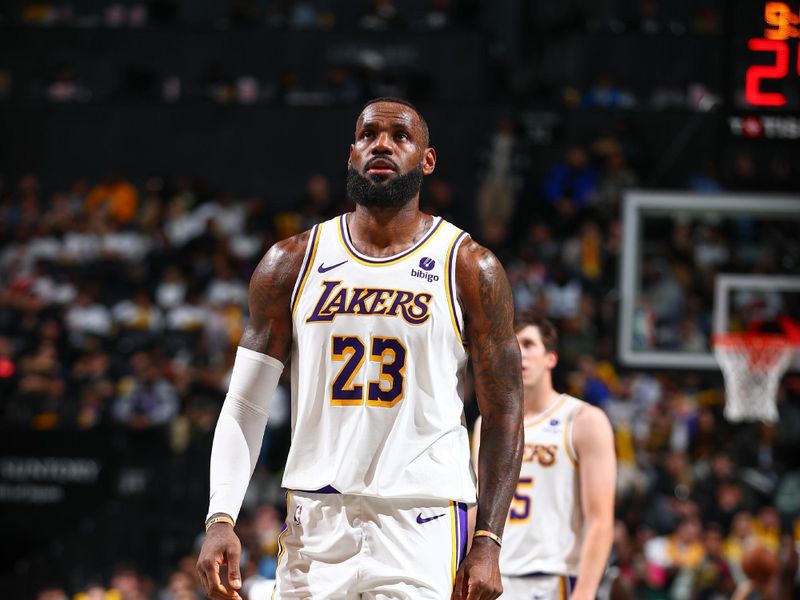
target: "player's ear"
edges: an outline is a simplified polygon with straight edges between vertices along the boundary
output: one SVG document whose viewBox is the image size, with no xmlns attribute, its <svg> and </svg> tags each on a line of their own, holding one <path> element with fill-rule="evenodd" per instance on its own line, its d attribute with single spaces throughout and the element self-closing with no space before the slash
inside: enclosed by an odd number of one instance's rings
<svg viewBox="0 0 800 600">
<path fill-rule="evenodd" d="M 348 158 L 348 168 L 352 166 L 352 162 L 353 156 L 355 149 L 354 144 L 350 144 L 350 148 Z"/>
<path fill-rule="evenodd" d="M 546 367 L 551 370 L 554 369 L 557 364 L 558 360 L 558 356 L 556 352 L 548 352 L 546 358 Z"/>
<path fill-rule="evenodd" d="M 424 152 L 422 166 L 423 175 L 429 175 L 434 172 L 437 158 L 436 151 L 432 148 L 427 148 Z"/>
</svg>

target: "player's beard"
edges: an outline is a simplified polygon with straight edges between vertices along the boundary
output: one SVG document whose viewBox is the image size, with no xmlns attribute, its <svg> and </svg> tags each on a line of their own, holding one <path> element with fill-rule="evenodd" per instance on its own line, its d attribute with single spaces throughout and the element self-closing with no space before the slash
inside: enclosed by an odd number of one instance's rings
<svg viewBox="0 0 800 600">
<path fill-rule="evenodd" d="M 346 191 L 348 198 L 365 207 L 385 208 L 399 208 L 405 205 L 420 192 L 423 179 L 422 165 L 420 165 L 407 173 L 396 177 L 387 183 L 378 185 L 352 167 L 348 168 L 346 187 Z"/>
</svg>

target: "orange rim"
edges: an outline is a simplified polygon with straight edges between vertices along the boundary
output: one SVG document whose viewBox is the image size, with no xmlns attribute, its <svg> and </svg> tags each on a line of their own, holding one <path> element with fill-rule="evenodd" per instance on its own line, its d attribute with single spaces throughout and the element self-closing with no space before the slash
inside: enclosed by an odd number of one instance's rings
<svg viewBox="0 0 800 600">
<path fill-rule="evenodd" d="M 712 337 L 713 347 L 726 349 L 745 354 L 751 367 L 768 368 L 777 362 L 781 356 L 783 351 L 797 345 L 791 341 L 787 336 L 779 334 L 768 334 L 748 332 L 737 333 L 719 334 Z"/>
</svg>

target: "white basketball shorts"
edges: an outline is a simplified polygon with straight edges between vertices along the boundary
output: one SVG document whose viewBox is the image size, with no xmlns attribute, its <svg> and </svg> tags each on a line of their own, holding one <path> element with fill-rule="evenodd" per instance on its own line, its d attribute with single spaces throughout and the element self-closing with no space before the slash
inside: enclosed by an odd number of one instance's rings
<svg viewBox="0 0 800 600">
<path fill-rule="evenodd" d="M 450 598 L 456 571 L 465 554 L 467 533 L 467 505 L 446 500 L 416 499 L 391 499 L 363 496 L 293 491 L 287 494 L 287 522 L 279 540 L 278 566 L 273 600 L 299 599 L 328 600 L 438 600 Z"/>
<path fill-rule="evenodd" d="M 543 574 L 537 574 L 525 576 L 502 576 L 503 592 L 499 600 L 566 600 L 570 598 L 577 578 L 570 576 Z"/>
</svg>

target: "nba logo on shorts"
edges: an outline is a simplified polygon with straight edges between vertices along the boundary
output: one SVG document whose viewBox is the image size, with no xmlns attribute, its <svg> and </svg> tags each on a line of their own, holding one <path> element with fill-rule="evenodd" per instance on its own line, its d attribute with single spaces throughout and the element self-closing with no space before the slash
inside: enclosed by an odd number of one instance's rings
<svg viewBox="0 0 800 600">
<path fill-rule="evenodd" d="M 428 271 L 432 270 L 435 265 L 435 260 L 428 257 L 423 257 L 419 263 L 419 267 L 424 270 Z"/>
<path fill-rule="evenodd" d="M 295 524 L 300 525 L 301 525 L 302 507 L 302 505 L 298 505 L 295 511 L 293 519 Z"/>
</svg>

